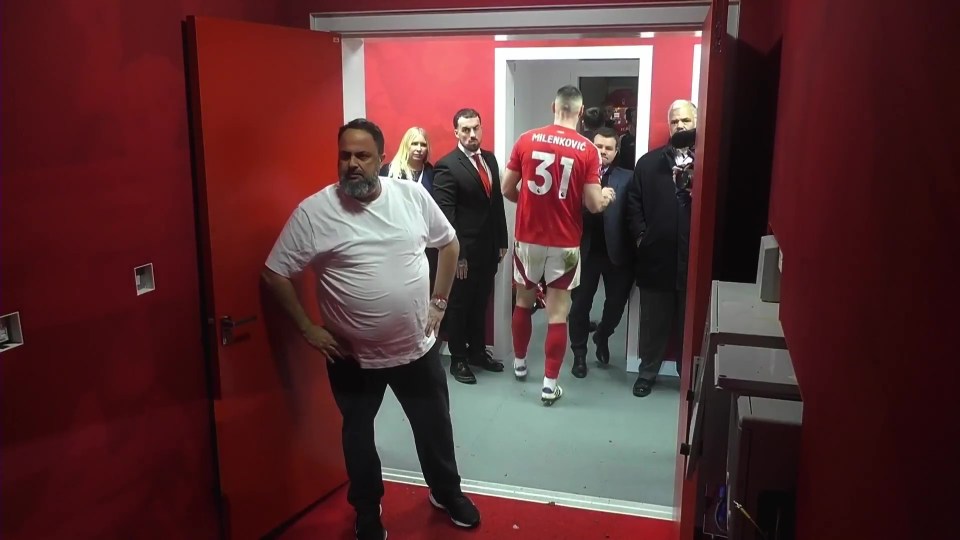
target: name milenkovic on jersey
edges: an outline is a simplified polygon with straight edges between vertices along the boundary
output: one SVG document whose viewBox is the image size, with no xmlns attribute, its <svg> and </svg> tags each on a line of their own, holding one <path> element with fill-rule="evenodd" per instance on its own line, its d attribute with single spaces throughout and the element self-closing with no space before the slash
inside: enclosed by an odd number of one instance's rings
<svg viewBox="0 0 960 540">
<path fill-rule="evenodd" d="M 535 133 L 531 135 L 534 142 L 540 142 L 575 149 L 579 151 L 583 151 L 587 148 L 588 142 L 583 139 L 578 140 L 570 138 L 540 133 Z"/>
</svg>

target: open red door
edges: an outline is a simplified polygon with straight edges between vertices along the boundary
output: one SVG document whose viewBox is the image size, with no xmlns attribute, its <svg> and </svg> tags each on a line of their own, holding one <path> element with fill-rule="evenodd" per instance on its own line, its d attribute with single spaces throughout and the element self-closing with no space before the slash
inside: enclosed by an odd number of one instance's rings
<svg viewBox="0 0 960 540">
<path fill-rule="evenodd" d="M 341 421 L 329 388 L 324 360 L 307 346 L 260 285 L 259 275 L 275 239 L 299 202 L 336 179 L 337 130 L 343 119 L 341 49 L 337 36 L 319 32 L 191 16 L 186 23 L 187 57 L 205 310 L 213 387 L 216 441 L 225 535 L 232 540 L 260 538 L 346 481 L 340 439 Z M 305 279 L 300 291 L 316 316 L 312 279 Z"/>
<path fill-rule="evenodd" d="M 702 35 L 700 81 L 698 101 L 697 155 L 695 168 L 686 305 L 681 381 L 681 395 L 692 389 L 694 356 L 699 356 L 710 301 L 718 191 L 723 169 L 723 140 L 724 88 L 731 37 L 727 33 L 729 6 L 729 0 L 713 0 L 705 20 Z M 675 488 L 675 505 L 679 510 L 680 540 L 693 540 L 698 518 L 696 514 L 697 484 L 696 472 L 691 478 L 686 475 L 686 457 L 678 454 Z M 681 400 L 678 442 L 687 441 L 691 403 L 687 400 Z"/>
</svg>

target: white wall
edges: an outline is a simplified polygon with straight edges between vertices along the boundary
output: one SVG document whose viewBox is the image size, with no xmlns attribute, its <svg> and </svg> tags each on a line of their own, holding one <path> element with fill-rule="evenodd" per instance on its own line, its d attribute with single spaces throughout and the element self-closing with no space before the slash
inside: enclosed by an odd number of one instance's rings
<svg viewBox="0 0 960 540">
<path fill-rule="evenodd" d="M 639 60 L 519 60 L 509 62 L 514 79 L 514 94 L 515 102 L 513 122 L 513 129 L 507 131 L 509 141 L 508 148 L 512 148 L 512 144 L 523 132 L 552 123 L 553 119 L 551 105 L 557 89 L 568 84 L 578 85 L 579 77 L 636 77 L 639 69 Z"/>
<path fill-rule="evenodd" d="M 364 43 L 362 39 L 343 39 L 341 43 L 342 47 L 342 74 L 344 123 L 356 118 L 362 118 L 366 116 L 365 66 Z"/>
</svg>

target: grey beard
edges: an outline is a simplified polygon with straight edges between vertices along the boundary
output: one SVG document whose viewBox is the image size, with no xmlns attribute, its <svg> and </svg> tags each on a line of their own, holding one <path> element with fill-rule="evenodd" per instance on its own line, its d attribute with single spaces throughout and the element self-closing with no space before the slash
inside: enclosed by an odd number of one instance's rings
<svg viewBox="0 0 960 540">
<path fill-rule="evenodd" d="M 340 186 L 346 194 L 355 199 L 365 199 L 375 192 L 379 183 L 379 177 L 370 178 L 364 177 L 357 180 L 340 178 Z"/>
</svg>

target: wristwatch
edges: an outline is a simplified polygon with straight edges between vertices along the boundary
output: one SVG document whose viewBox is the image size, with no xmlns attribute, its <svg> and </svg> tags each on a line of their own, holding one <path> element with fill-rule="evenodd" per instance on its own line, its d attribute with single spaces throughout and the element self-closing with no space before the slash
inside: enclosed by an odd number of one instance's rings
<svg viewBox="0 0 960 540">
<path fill-rule="evenodd" d="M 439 296 L 435 296 L 431 298 L 430 304 L 434 307 L 441 311 L 445 311 L 447 307 L 448 302 L 446 298 Z"/>
</svg>

